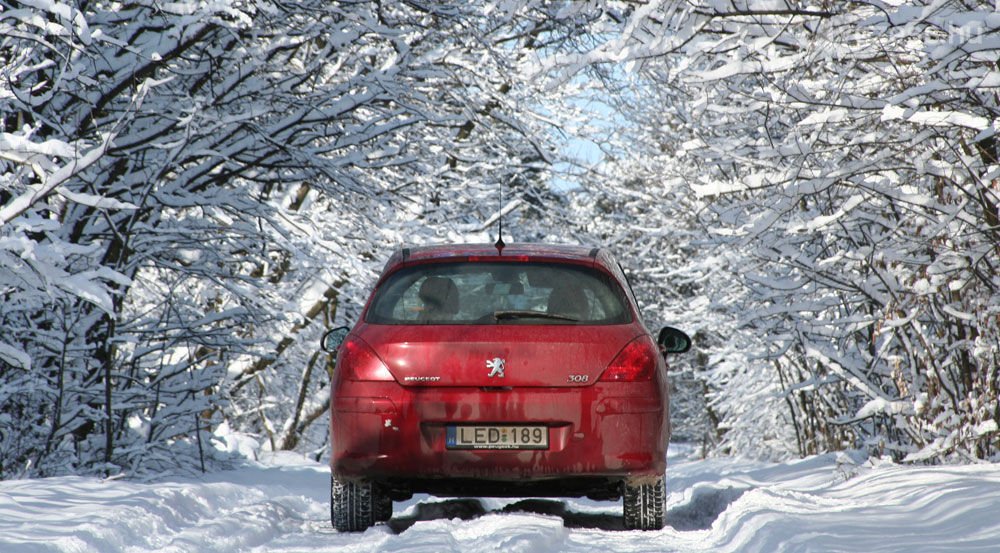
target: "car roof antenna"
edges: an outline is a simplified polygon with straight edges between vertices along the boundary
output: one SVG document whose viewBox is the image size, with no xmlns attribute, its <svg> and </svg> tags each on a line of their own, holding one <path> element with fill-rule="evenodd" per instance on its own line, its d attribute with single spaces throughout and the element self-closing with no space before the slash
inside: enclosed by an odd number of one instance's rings
<svg viewBox="0 0 1000 553">
<path fill-rule="evenodd" d="M 505 244 L 502 238 L 503 226 L 503 197 L 502 182 L 499 183 L 500 201 L 498 216 L 498 238 L 494 245 L 498 252 L 497 254 L 502 256 L 502 251 L 505 246 Z"/>
</svg>

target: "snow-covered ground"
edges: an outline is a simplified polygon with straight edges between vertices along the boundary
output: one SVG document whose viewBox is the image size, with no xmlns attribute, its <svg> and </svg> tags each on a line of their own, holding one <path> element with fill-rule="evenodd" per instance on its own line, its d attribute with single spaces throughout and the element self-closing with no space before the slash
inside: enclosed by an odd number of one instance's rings
<svg viewBox="0 0 1000 553">
<path fill-rule="evenodd" d="M 439 499 L 422 495 L 396 505 L 392 521 L 359 534 L 339 534 L 329 527 L 328 468 L 289 454 L 195 479 L 169 479 L 151 484 L 75 477 L 0 482 L 0 552 L 362 552 L 603 552 L 799 551 L 890 552 L 1000 552 L 1000 465 L 917 467 L 880 463 L 855 463 L 846 455 L 824 455 L 792 463 L 772 464 L 730 459 L 695 460 L 684 446 L 671 448 L 669 526 L 660 532 L 621 531 L 619 503 L 582 500 Z"/>
</svg>

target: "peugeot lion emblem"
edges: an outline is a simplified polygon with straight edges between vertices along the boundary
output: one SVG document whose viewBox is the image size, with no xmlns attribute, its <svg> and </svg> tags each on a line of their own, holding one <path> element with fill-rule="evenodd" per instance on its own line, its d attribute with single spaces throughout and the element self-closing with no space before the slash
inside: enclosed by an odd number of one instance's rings
<svg viewBox="0 0 1000 553">
<path fill-rule="evenodd" d="M 496 356 L 495 358 L 486 361 L 486 367 L 491 370 L 488 375 L 489 378 L 496 377 L 504 378 L 505 360 Z"/>
</svg>

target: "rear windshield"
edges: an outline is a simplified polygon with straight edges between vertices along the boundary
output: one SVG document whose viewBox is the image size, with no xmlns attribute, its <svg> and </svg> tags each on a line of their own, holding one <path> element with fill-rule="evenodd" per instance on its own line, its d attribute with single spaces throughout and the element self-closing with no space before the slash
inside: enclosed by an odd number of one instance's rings
<svg viewBox="0 0 1000 553">
<path fill-rule="evenodd" d="M 574 265 L 541 263 L 495 263 L 465 262 L 419 265 L 401 270 L 393 274 L 378 288 L 366 317 L 367 322 L 375 324 L 479 324 L 592 325 L 623 324 L 632 321 L 622 289 L 613 280 L 597 270 Z"/>
</svg>

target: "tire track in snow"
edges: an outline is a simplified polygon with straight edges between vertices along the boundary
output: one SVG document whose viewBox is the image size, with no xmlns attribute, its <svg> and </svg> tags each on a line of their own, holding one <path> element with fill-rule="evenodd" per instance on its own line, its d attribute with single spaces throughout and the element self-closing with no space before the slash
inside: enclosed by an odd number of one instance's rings
<svg viewBox="0 0 1000 553">
<path fill-rule="evenodd" d="M 74 552 L 129 553 L 197 551 L 211 553 L 324 553 L 550 552 L 593 553 L 842 551 L 899 552 L 996 552 L 1000 545 L 1000 464 L 953 467 L 916 467 L 876 463 L 856 467 L 841 455 L 826 455 L 791 463 L 767 464 L 728 459 L 684 461 L 672 457 L 669 472 L 668 527 L 658 532 L 621 531 L 621 503 L 579 499 L 559 500 L 439 499 L 421 495 L 396 505 L 393 520 L 358 534 L 340 534 L 329 528 L 328 469 L 285 455 L 266 465 L 256 464 L 195 479 L 166 480 L 152 484 L 75 477 L 0 482 L 0 553 Z"/>
</svg>

